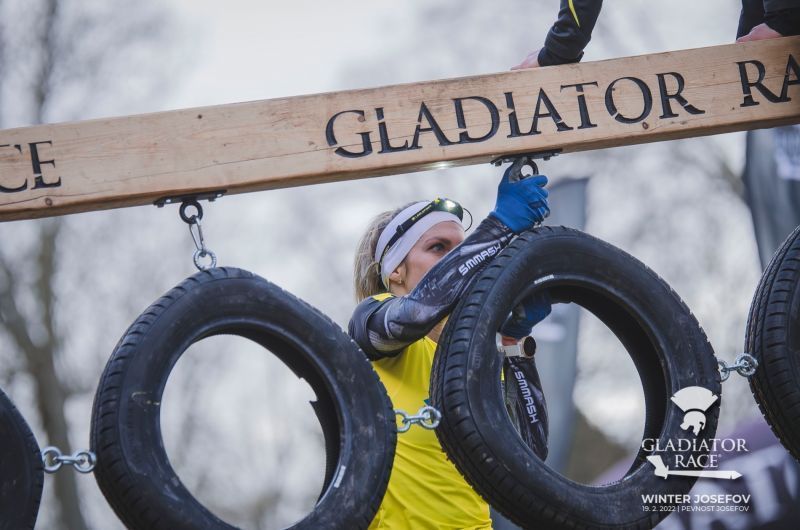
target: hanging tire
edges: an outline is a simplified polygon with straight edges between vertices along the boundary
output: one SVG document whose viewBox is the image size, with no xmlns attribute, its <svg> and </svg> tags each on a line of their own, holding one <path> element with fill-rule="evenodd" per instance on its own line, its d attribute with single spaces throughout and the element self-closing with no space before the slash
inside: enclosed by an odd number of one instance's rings
<svg viewBox="0 0 800 530">
<path fill-rule="evenodd" d="M 0 389 L 0 530 L 11 530 L 32 529 L 36 523 L 43 487 L 43 464 L 39 446 L 27 423 L 8 396 Z"/>
<path fill-rule="evenodd" d="M 610 484 L 589 487 L 572 481 L 550 469 L 525 444 L 507 415 L 498 382 L 503 359 L 495 344 L 495 333 L 507 315 L 528 293 L 547 288 L 554 303 L 575 302 L 591 312 L 615 333 L 630 355 L 638 371 L 644 390 L 646 413 L 643 439 L 662 441 L 696 437 L 680 428 L 685 413 L 669 400 L 680 388 L 701 386 L 719 396 L 721 388 L 715 357 L 702 329 L 675 292 L 651 270 L 625 252 L 588 235 L 566 228 L 545 227 L 521 234 L 488 265 L 449 318 L 435 358 L 431 384 L 433 404 L 444 413 L 437 434 L 446 452 L 473 487 L 494 507 L 523 528 L 652 528 L 670 511 L 646 511 L 641 494 L 687 494 L 696 478 L 654 475 L 655 467 L 645 459 L 656 449 L 644 442 L 624 478 Z M 696 438 L 713 439 L 719 410 L 718 401 L 705 412 L 705 427 Z M 674 461 L 675 450 L 656 453 L 668 462 Z M 681 453 L 686 458 L 707 452 Z"/>
<path fill-rule="evenodd" d="M 163 444 L 160 426 L 160 406 L 166 381 L 177 360 L 192 343 L 217 334 L 239 335 L 258 343 L 276 354 L 297 376 L 306 380 L 317 394 L 314 409 L 320 419 L 325 440 L 327 463 L 323 488 L 314 510 L 291 528 L 367 528 L 377 510 L 387 486 L 395 449 L 396 431 L 391 402 L 364 354 L 335 323 L 301 300 L 254 274 L 236 268 L 215 268 L 192 275 L 148 308 L 128 329 L 110 357 L 97 390 L 92 414 L 91 445 L 97 455 L 96 482 L 123 523 L 131 529 L 151 528 L 169 530 L 217 528 L 232 528 L 200 504 L 185 488 L 170 465 Z"/>
<path fill-rule="evenodd" d="M 756 358 L 758 366 L 755 372 L 749 379 L 751 390 L 764 416 L 783 446 L 800 462 L 800 225 L 789 236 L 774 255 L 761 278 L 752 302 L 749 314 L 745 342 L 745 350 Z"/>
</svg>

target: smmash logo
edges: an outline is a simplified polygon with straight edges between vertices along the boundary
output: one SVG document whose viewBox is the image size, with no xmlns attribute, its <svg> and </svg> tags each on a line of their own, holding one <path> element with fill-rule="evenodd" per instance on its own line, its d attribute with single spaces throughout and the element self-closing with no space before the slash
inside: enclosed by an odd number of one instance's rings
<svg viewBox="0 0 800 530">
<path fill-rule="evenodd" d="M 499 243 L 487 248 L 471 257 L 464 263 L 457 268 L 462 275 L 465 275 L 473 268 L 481 264 L 488 258 L 494 255 L 501 250 L 501 245 Z"/>
<path fill-rule="evenodd" d="M 536 424 L 539 420 L 536 405 L 532 395 L 532 392 L 523 372 L 515 369 L 514 374 L 520 389 L 521 394 L 525 402 L 526 410 L 531 424 Z"/>
<path fill-rule="evenodd" d="M 684 412 L 683 421 L 680 426 L 684 431 L 690 432 L 696 437 L 690 438 L 645 438 L 642 443 L 642 449 L 651 455 L 646 458 L 654 467 L 654 474 L 665 479 L 669 476 L 688 476 L 723 479 L 738 479 L 742 474 L 731 470 L 718 470 L 720 452 L 748 451 L 744 439 L 721 438 L 696 438 L 707 426 L 707 411 L 719 400 L 719 396 L 704 387 L 692 386 L 678 390 L 670 400 Z M 671 460 L 672 468 L 664 462 L 665 458 Z"/>
</svg>

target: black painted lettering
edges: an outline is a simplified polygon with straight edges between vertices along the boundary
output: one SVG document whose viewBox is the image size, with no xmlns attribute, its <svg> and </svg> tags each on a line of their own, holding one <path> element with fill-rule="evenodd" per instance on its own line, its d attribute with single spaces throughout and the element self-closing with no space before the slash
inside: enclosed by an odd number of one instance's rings
<svg viewBox="0 0 800 530">
<path fill-rule="evenodd" d="M 746 107 L 758 105 L 759 103 L 753 99 L 751 88 L 756 88 L 769 102 L 776 103 L 782 101 L 781 97 L 774 94 L 768 89 L 762 83 L 766 74 L 764 64 L 756 60 L 748 61 L 737 62 L 739 70 L 743 96 L 743 101 L 740 107 Z M 758 73 L 756 81 L 750 81 L 747 69 L 748 64 L 754 65 Z"/>
<path fill-rule="evenodd" d="M 384 120 L 384 109 L 381 107 L 375 109 L 378 122 L 378 126 L 381 144 L 381 149 L 378 154 L 394 152 L 404 151 L 409 149 L 407 140 L 400 146 L 391 146 L 390 137 L 388 133 L 386 124 Z"/>
<path fill-rule="evenodd" d="M 515 109 L 515 106 L 512 93 L 505 93 L 507 107 L 512 111 L 509 115 L 509 122 L 511 133 L 508 138 L 536 135 L 541 134 L 538 128 L 538 123 L 540 118 L 548 117 L 552 119 L 557 129 L 557 132 L 572 130 L 562 119 L 556 108 L 543 89 L 540 88 L 530 130 L 526 133 L 522 133 L 519 128 L 519 124 Z M 546 112 L 542 112 L 542 106 L 546 108 Z"/>
<path fill-rule="evenodd" d="M 417 123 L 413 138 L 412 143 L 409 149 L 420 149 L 419 140 L 421 133 L 428 132 L 433 132 L 437 139 L 440 146 L 448 146 L 455 143 L 449 140 L 441 129 L 424 102 L 421 102 Z M 423 118 L 427 121 L 429 127 L 421 127 Z"/>
<path fill-rule="evenodd" d="M 500 120 L 498 109 L 491 100 L 478 96 L 471 96 L 469 97 L 455 98 L 454 101 L 458 128 L 465 129 L 459 136 L 459 144 L 481 142 L 486 140 L 494 136 L 499 128 Z M 490 114 L 491 124 L 490 130 L 482 136 L 478 137 L 470 137 L 464 113 L 463 104 L 464 100 L 471 100 L 479 102 L 486 107 Z"/>
<path fill-rule="evenodd" d="M 19 186 L 15 188 L 11 188 L 0 185 L 0 193 L 13 193 L 22 191 L 26 190 L 28 185 L 27 178 L 23 178 L 23 183 Z M 1 149 L 6 147 L 10 148 L 14 148 L 18 151 L 21 156 L 22 150 L 21 144 L 4 144 L 0 146 Z"/>
<path fill-rule="evenodd" d="M 644 81 L 635 77 L 621 77 L 610 83 L 605 92 L 605 105 L 610 115 L 617 121 L 628 124 L 636 123 L 645 119 L 650 113 L 652 109 L 652 95 L 650 89 Z M 613 97 L 614 90 L 617 83 L 623 80 L 632 81 L 639 89 L 642 95 L 643 103 L 643 111 L 636 117 L 632 118 L 622 115 L 618 110 Z"/>
<path fill-rule="evenodd" d="M 507 108 L 509 111 L 508 118 L 510 133 L 507 137 L 512 138 L 519 137 L 524 135 L 520 133 L 519 124 L 515 108 L 512 91 L 504 93 Z"/>
<path fill-rule="evenodd" d="M 570 84 L 561 86 L 562 91 L 566 88 L 576 88 L 580 116 L 581 120 L 581 124 L 577 129 L 583 129 L 597 127 L 597 125 L 591 122 L 584 92 L 584 86 L 598 86 L 598 82 L 583 82 L 585 83 Z"/>
<path fill-rule="evenodd" d="M 574 129 L 573 128 L 564 123 L 560 115 L 544 90 L 540 88 L 534 114 L 532 122 L 531 134 L 538 134 L 538 122 L 540 118 L 549 117 L 552 119 L 557 128 L 557 132 L 561 132 Z M 547 110 L 547 112 L 541 112 L 542 104 Z"/>
<path fill-rule="evenodd" d="M 672 99 L 676 101 L 690 114 L 696 115 L 705 113 L 705 111 L 697 108 L 689 103 L 681 94 L 685 86 L 685 81 L 682 75 L 676 72 L 657 73 L 662 111 L 660 118 L 669 118 L 679 116 L 672 110 L 669 99 Z M 666 76 L 670 76 L 676 81 L 677 87 L 676 91 L 672 94 L 669 93 L 666 83 Z"/>
<path fill-rule="evenodd" d="M 368 155 L 372 152 L 372 147 L 369 132 L 357 133 L 361 137 L 362 149 L 360 152 L 349 151 L 340 146 L 333 152 L 345 158 L 356 158 Z M 326 126 L 326 138 L 329 146 L 332 147 L 339 145 L 334 133 L 334 123 L 339 116 L 350 113 L 355 114 L 363 119 L 365 115 L 364 111 L 360 110 L 346 110 L 338 113 L 331 117 Z"/>
<path fill-rule="evenodd" d="M 41 160 L 38 150 L 38 145 L 42 145 L 47 144 L 52 146 L 52 141 L 41 141 L 39 142 L 33 142 L 28 144 L 30 149 L 32 165 L 35 181 L 33 189 L 55 187 L 59 187 L 61 184 L 61 178 L 60 176 L 56 182 L 46 183 L 43 178 L 41 165 L 50 164 L 55 168 L 55 160 Z"/>
<path fill-rule="evenodd" d="M 562 132 L 568 130 L 573 130 L 562 119 L 557 110 L 544 90 L 540 88 L 530 130 L 526 135 L 532 135 L 541 134 L 538 128 L 539 119 L 548 117 L 552 119 L 557 129 L 557 132 Z M 542 112 L 542 106 L 546 108 L 546 112 Z"/>
<path fill-rule="evenodd" d="M 792 100 L 788 96 L 788 87 L 791 85 L 795 85 L 800 84 L 800 67 L 796 59 L 790 54 L 788 59 L 780 97 L 782 102 L 787 102 Z M 789 79 L 792 72 L 794 75 L 794 81 Z"/>
</svg>

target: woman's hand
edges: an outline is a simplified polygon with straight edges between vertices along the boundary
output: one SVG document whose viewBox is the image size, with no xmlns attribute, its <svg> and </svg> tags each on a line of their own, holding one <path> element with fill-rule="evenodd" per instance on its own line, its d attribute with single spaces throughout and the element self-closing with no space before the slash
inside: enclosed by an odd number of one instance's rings
<svg viewBox="0 0 800 530">
<path fill-rule="evenodd" d="M 544 187 L 547 183 L 547 177 L 543 175 L 534 175 L 512 182 L 509 176 L 516 165 L 511 164 L 506 170 L 498 188 L 495 209 L 489 214 L 498 219 L 516 234 L 528 229 L 541 222 L 549 215 L 550 211 L 547 200 L 548 192 Z"/>
<path fill-rule="evenodd" d="M 533 327 L 549 315 L 551 311 L 551 300 L 547 291 L 540 291 L 524 299 L 512 312 L 500 328 L 500 333 L 504 338 L 507 337 L 518 340 L 530 335 Z"/>
</svg>

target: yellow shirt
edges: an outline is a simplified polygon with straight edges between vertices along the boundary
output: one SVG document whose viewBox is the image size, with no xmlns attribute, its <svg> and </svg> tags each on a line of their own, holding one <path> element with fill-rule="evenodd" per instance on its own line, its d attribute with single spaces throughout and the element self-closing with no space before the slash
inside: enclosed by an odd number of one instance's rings
<svg viewBox="0 0 800 530">
<path fill-rule="evenodd" d="M 413 424 L 407 432 L 399 433 L 395 457 L 386 494 L 369 529 L 437 530 L 446 529 L 492 529 L 488 504 L 473 490 L 446 456 L 434 432 Z M 429 403 L 429 382 L 436 343 L 427 336 L 409 345 L 400 355 L 372 362 L 374 367 L 386 389 L 395 409 L 401 409 L 410 414 L 415 414 L 420 408 Z M 374 295 L 377 300 L 384 300 L 389 294 Z"/>
</svg>

